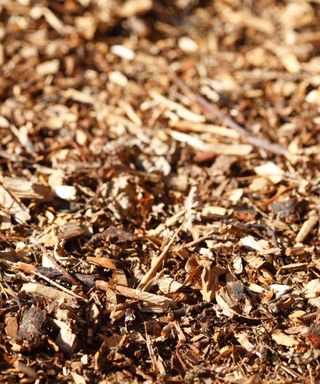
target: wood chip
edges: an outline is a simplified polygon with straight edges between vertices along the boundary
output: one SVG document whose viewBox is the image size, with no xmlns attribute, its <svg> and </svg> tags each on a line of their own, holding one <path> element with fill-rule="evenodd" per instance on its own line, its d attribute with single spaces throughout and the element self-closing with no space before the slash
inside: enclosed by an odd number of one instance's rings
<svg viewBox="0 0 320 384">
<path fill-rule="evenodd" d="M 304 222 L 297 235 L 296 240 L 297 243 L 302 243 L 310 233 L 318 222 L 319 218 L 318 216 L 311 216 L 308 220 Z"/>
<path fill-rule="evenodd" d="M 273 331 L 271 336 L 274 341 L 278 344 L 283 346 L 292 347 L 296 346 L 298 343 L 296 339 L 292 336 L 291 335 L 287 335 L 279 330 L 279 329 Z"/>
<path fill-rule="evenodd" d="M 14 195 L 8 192 L 4 187 L 0 185 L 0 210 L 1 208 L 5 210 L 4 215 L 6 215 L 6 212 L 14 216 L 14 217 L 17 221 L 22 223 L 26 222 L 31 219 L 31 217 L 29 213 L 29 211 L 18 199 L 14 197 Z M 6 221 L 5 218 L 4 221 Z"/>
<path fill-rule="evenodd" d="M 73 296 L 71 295 L 51 287 L 46 286 L 38 283 L 26 283 L 22 286 L 21 290 L 29 294 L 41 296 L 47 299 L 52 300 L 65 302 L 66 304 L 67 305 L 73 308 L 77 307 L 77 302 Z"/>
<path fill-rule="evenodd" d="M 50 228 L 46 231 L 35 236 L 33 240 L 35 244 L 45 244 L 48 246 L 53 246 L 60 241 L 66 241 L 74 238 L 88 236 L 90 233 L 86 227 L 77 223 L 70 222 L 60 227 L 54 227 Z"/>
<path fill-rule="evenodd" d="M 135 289 L 124 286 L 118 284 L 113 286 L 101 280 L 96 280 L 96 287 L 99 289 L 108 291 L 111 288 L 118 294 L 125 297 L 141 301 L 145 301 L 149 303 L 153 304 L 161 308 L 165 311 L 174 306 L 175 302 L 172 300 L 163 296 L 150 293 L 143 291 L 139 289 Z"/>
<path fill-rule="evenodd" d="M 320 195 L 320 63 L 319 0 L 262 1 L 130 0 L 73 0 L 63 1 L 0 1 L 0 314 L 0 383 L 61 382 L 92 383 L 223 382 L 247 384 L 319 382 L 320 312 L 319 209 Z"/>
</svg>

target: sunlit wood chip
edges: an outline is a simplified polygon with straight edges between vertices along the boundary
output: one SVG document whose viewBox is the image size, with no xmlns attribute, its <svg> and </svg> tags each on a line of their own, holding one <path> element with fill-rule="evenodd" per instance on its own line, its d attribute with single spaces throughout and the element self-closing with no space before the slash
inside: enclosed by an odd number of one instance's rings
<svg viewBox="0 0 320 384">
<path fill-rule="evenodd" d="M 97 26 L 97 22 L 95 18 L 91 15 L 85 15 L 87 16 L 82 16 L 76 17 L 75 22 L 76 27 L 77 31 L 83 35 L 87 40 L 91 40 L 93 37 L 96 31 Z"/>
<path fill-rule="evenodd" d="M 135 57 L 135 52 L 132 50 L 122 45 L 113 45 L 111 48 L 111 53 L 121 58 L 129 61 L 134 59 Z"/>
<path fill-rule="evenodd" d="M 184 285 L 176 281 L 172 278 L 166 275 L 165 275 L 159 279 L 158 282 L 159 288 L 161 292 L 165 294 L 169 293 L 176 292 Z"/>
<path fill-rule="evenodd" d="M 39 76 L 45 76 L 50 74 L 54 74 L 58 72 L 59 68 L 59 61 L 58 59 L 54 59 L 54 60 L 43 62 L 36 67 L 36 71 Z"/>
<path fill-rule="evenodd" d="M 16 199 L 15 199 L 13 195 L 7 191 L 4 187 L 0 185 L 0 209 L 2 208 L 6 211 L 5 215 L 8 213 L 14 216 L 14 217 L 18 222 L 23 223 L 31 219 L 31 217 L 29 213 L 29 209 L 23 204 Z M 4 217 L 4 222 L 6 222 L 6 220 Z"/>
<path fill-rule="evenodd" d="M 304 292 L 304 296 L 307 298 L 315 298 L 319 296 L 320 294 L 320 279 L 318 278 L 312 280 L 305 285 Z"/>
<path fill-rule="evenodd" d="M 128 18 L 138 14 L 143 13 L 148 11 L 152 9 L 153 1 L 151 0 L 127 0 L 120 8 L 118 12 L 119 16 L 122 17 Z"/>
<path fill-rule="evenodd" d="M 233 190 L 231 193 L 230 192 L 228 196 L 229 200 L 235 204 L 236 203 L 240 200 L 243 194 L 243 189 L 237 189 Z"/>
<path fill-rule="evenodd" d="M 208 207 L 204 207 L 202 211 L 202 216 L 207 218 L 211 218 L 218 217 L 216 218 L 224 217 L 226 213 L 227 209 L 222 207 L 216 206 L 206 206 Z"/>
<path fill-rule="evenodd" d="M 84 377 L 80 375 L 75 372 L 72 372 L 70 373 L 72 377 L 75 384 L 86 384 L 87 382 Z"/>
<path fill-rule="evenodd" d="M 72 186 L 66 185 L 60 185 L 55 188 L 55 194 L 62 199 L 69 201 L 75 200 L 76 196 L 76 188 Z"/>
<path fill-rule="evenodd" d="M 287 335 L 279 330 L 279 329 L 275 330 L 274 330 L 271 335 L 272 338 L 277 344 L 282 345 L 288 347 L 293 347 L 297 345 L 298 345 L 298 341 L 292 336 Z"/>
<path fill-rule="evenodd" d="M 128 79 L 127 78 L 124 74 L 119 71 L 111 71 L 109 75 L 109 80 L 113 83 L 118 85 L 121 87 L 126 87 L 128 83 Z"/>
<path fill-rule="evenodd" d="M 63 91 L 61 92 L 62 96 L 68 99 L 70 99 L 78 102 L 90 104 L 94 104 L 95 102 L 95 98 L 87 93 L 74 89 L 70 88 L 65 91 Z"/>
<path fill-rule="evenodd" d="M 178 41 L 178 45 L 181 50 L 185 52 L 192 53 L 196 52 L 198 49 L 198 44 L 188 36 L 182 36 Z"/>
<path fill-rule="evenodd" d="M 53 300 L 62 301 L 64 302 L 71 307 L 76 307 L 77 303 L 74 297 L 66 293 L 54 288 L 50 287 L 37 283 L 24 283 L 21 289 L 22 293 L 23 292 L 40 296 Z"/>
<path fill-rule="evenodd" d="M 266 252 L 269 248 L 269 245 L 267 241 L 265 240 L 257 240 L 252 236 L 250 235 L 240 239 L 239 244 L 242 246 L 244 246 L 252 249 L 262 254 Z"/>
<path fill-rule="evenodd" d="M 257 175 L 267 177 L 272 183 L 276 184 L 280 182 L 283 178 L 284 174 L 284 171 L 275 164 L 272 162 L 268 162 L 266 163 L 261 165 L 254 168 L 255 171 Z"/>
<path fill-rule="evenodd" d="M 62 321 L 55 319 L 54 322 L 60 329 L 59 333 L 56 340 L 56 344 L 60 347 L 63 352 L 68 353 L 72 353 L 76 350 L 77 344 L 77 337 L 72 331 L 69 325 L 63 321 Z"/>
</svg>

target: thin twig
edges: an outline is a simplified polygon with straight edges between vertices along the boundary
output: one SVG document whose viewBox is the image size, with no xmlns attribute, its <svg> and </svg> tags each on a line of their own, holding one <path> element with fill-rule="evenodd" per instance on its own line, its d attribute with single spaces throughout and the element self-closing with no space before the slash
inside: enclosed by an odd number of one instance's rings
<svg viewBox="0 0 320 384">
<path fill-rule="evenodd" d="M 209 117 L 214 118 L 218 118 L 223 125 L 227 126 L 237 132 L 249 143 L 257 147 L 268 151 L 278 155 L 288 155 L 288 151 L 284 148 L 277 144 L 272 143 L 267 140 L 258 138 L 258 137 L 252 135 L 245 129 L 233 120 L 231 117 L 227 116 L 215 106 L 210 104 L 205 98 L 200 95 L 196 93 L 187 85 L 173 72 L 173 78 L 176 83 L 180 89 L 188 95 L 190 99 L 194 100 L 203 110 Z"/>
<path fill-rule="evenodd" d="M 161 253 L 154 263 L 152 264 L 150 269 L 149 270 L 144 276 L 140 282 L 138 286 L 138 288 L 142 290 L 146 290 L 148 282 L 155 276 L 159 269 L 166 259 L 167 257 L 168 251 L 178 235 L 184 224 L 184 221 L 179 227 L 166 245 Z"/>
<path fill-rule="evenodd" d="M 106 291 L 110 290 L 114 290 L 116 294 L 126 297 L 130 299 L 134 299 L 140 301 L 144 301 L 153 304 L 162 308 L 166 310 L 175 306 L 176 302 L 173 300 L 164 296 L 150 293 L 143 291 L 140 289 L 136 289 L 125 286 L 118 284 L 111 284 L 105 281 L 101 280 L 96 280 L 95 284 L 98 289 Z"/>
<path fill-rule="evenodd" d="M 54 286 L 70 295 L 82 300 L 86 302 L 88 301 L 87 299 L 81 296 L 66 288 L 54 281 L 45 276 L 38 272 L 35 272 L 35 275 L 41 278 L 49 283 Z"/>
<path fill-rule="evenodd" d="M 177 247 L 177 250 L 180 250 L 184 248 L 188 248 L 198 244 L 201 243 L 201 242 L 213 237 L 218 240 L 222 241 L 227 240 L 225 237 L 216 234 L 216 230 L 213 230 L 199 238 L 188 243 L 182 244 Z"/>
<path fill-rule="evenodd" d="M 82 289 L 85 287 L 80 281 L 76 279 L 72 276 L 57 262 L 55 258 L 51 256 L 47 250 L 42 246 L 41 248 L 44 253 L 49 260 L 54 266 L 56 270 L 60 272 L 66 279 L 68 281 L 72 284 L 77 286 Z"/>
</svg>

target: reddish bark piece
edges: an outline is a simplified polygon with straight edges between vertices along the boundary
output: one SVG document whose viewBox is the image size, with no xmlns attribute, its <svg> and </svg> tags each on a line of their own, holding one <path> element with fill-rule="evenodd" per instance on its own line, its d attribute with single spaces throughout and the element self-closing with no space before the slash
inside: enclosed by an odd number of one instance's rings
<svg viewBox="0 0 320 384">
<path fill-rule="evenodd" d="M 308 332 L 307 337 L 311 343 L 313 345 L 316 347 L 320 347 L 320 324 L 316 323 L 314 323 L 309 327 L 309 331 Z"/>
</svg>

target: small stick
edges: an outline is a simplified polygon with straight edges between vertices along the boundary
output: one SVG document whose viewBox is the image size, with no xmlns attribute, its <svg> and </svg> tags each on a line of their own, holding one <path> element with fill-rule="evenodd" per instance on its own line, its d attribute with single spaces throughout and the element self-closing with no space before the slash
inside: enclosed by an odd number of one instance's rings
<svg viewBox="0 0 320 384">
<path fill-rule="evenodd" d="M 118 294 L 125 297 L 137 300 L 142 301 L 148 302 L 163 308 L 165 311 L 175 306 L 175 301 L 164 296 L 154 294 L 143 291 L 140 289 L 136 289 L 132 288 L 122 285 L 118 284 L 114 284 L 114 285 L 102 280 L 96 280 L 95 284 L 97 288 L 101 290 L 108 291 L 112 289 Z"/>
<path fill-rule="evenodd" d="M 222 240 L 220 241 L 226 240 L 226 238 L 220 235 L 218 235 L 216 234 L 216 230 L 213 230 L 199 238 L 188 243 L 182 244 L 177 247 L 177 250 L 180 250 L 184 248 L 188 248 L 198 244 L 199 243 L 212 237 L 218 240 Z"/>
<path fill-rule="evenodd" d="M 156 361 L 156 357 L 151 343 L 151 339 L 147 332 L 146 322 L 145 324 L 144 322 L 145 334 L 145 338 L 150 359 L 152 363 L 152 368 L 155 374 L 158 374 L 159 372 Z"/>
<path fill-rule="evenodd" d="M 149 270 L 144 276 L 140 282 L 138 286 L 139 289 L 146 290 L 148 283 L 156 274 L 161 266 L 165 261 L 167 257 L 168 251 L 178 235 L 184 224 L 183 222 L 171 238 L 169 242 L 168 242 L 159 256 L 156 261 L 152 264 L 150 269 Z"/>
<path fill-rule="evenodd" d="M 296 243 L 302 243 L 306 238 L 312 230 L 317 223 L 319 219 L 319 217 L 317 216 L 311 216 L 310 218 L 305 221 L 301 227 L 299 232 L 297 235 L 296 239 Z"/>
<path fill-rule="evenodd" d="M 42 274 L 38 272 L 35 272 L 35 275 L 41 278 L 49 283 L 54 286 L 70 295 L 74 297 L 82 300 L 86 302 L 88 302 L 89 301 L 85 298 L 64 287 L 56 282 L 50 279 Z"/>
<path fill-rule="evenodd" d="M 245 129 L 235 122 L 231 117 L 227 116 L 215 106 L 210 104 L 205 98 L 198 94 L 192 91 L 190 87 L 185 84 L 176 74 L 173 74 L 173 78 L 179 88 L 183 91 L 200 106 L 207 115 L 211 117 L 218 118 L 223 125 L 227 126 L 246 138 L 247 142 L 257 147 L 279 155 L 288 155 L 288 151 L 284 148 L 278 145 L 252 135 Z"/>
<path fill-rule="evenodd" d="M 72 284 L 77 286 L 81 289 L 85 288 L 84 287 L 84 286 L 80 281 L 76 279 L 72 276 L 59 264 L 55 258 L 51 256 L 47 250 L 42 246 L 41 248 L 43 252 L 44 252 L 46 256 L 59 272 Z"/>
</svg>

